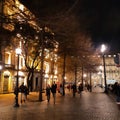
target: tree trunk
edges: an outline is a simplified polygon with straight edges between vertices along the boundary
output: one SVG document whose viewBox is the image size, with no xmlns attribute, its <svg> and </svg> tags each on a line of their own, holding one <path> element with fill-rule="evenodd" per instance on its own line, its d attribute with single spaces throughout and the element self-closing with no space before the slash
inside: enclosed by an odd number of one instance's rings
<svg viewBox="0 0 120 120">
<path fill-rule="evenodd" d="M 65 70 L 66 66 L 66 53 L 64 53 L 64 57 L 63 66 L 63 77 L 62 75 L 63 79 L 63 96 L 65 96 L 65 76 L 66 68 Z"/>
<path fill-rule="evenodd" d="M 77 81 L 77 65 L 75 65 L 75 85 Z"/>
</svg>

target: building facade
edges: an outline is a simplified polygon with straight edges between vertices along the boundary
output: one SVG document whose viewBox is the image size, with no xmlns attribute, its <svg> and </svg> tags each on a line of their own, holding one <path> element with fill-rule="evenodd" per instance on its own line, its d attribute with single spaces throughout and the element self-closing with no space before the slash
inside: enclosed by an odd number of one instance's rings
<svg viewBox="0 0 120 120">
<path fill-rule="evenodd" d="M 14 50 L 6 49 L 4 49 L 2 52 L 2 61 L 0 65 L 0 93 L 8 93 L 13 92 L 16 85 L 17 73 L 18 58 L 18 54 L 17 56 Z M 57 55 L 53 53 L 48 53 L 46 57 L 45 58 L 44 65 L 43 82 L 43 86 L 42 84 L 43 89 L 45 89 L 47 84 L 52 84 L 53 80 L 54 81 L 58 82 L 58 78 L 57 63 Z M 23 84 L 21 83 L 24 82 L 27 86 L 27 82 L 28 72 L 25 66 L 25 62 L 23 57 L 21 54 L 19 57 L 19 69 L 18 73 L 19 79 L 19 85 Z M 39 90 L 40 82 L 40 65 L 38 65 L 38 66 L 34 73 L 33 81 L 32 88 L 33 86 L 33 91 Z M 53 56 L 54 54 L 54 58 Z"/>
<path fill-rule="evenodd" d="M 105 67 L 106 79 L 107 85 L 110 84 L 114 84 L 116 82 L 120 82 L 120 67 L 118 67 L 118 66 L 115 62 L 116 55 L 112 55 L 114 54 L 110 55 L 106 55 L 104 56 L 105 58 Z M 91 78 L 92 82 L 92 86 L 101 85 L 101 86 L 105 86 L 105 81 L 104 76 L 105 78 L 104 72 L 103 57 L 101 56 L 97 56 L 100 57 L 100 63 L 97 67 L 97 71 L 96 73 L 92 73 Z"/>
<path fill-rule="evenodd" d="M 6 34 L 0 33 L 0 93 L 8 93 L 13 92 L 14 88 L 16 85 L 17 74 L 18 72 L 19 80 L 19 86 L 23 81 L 26 85 L 27 84 L 27 80 L 28 72 L 25 66 L 25 62 L 23 56 L 21 55 L 19 55 L 19 63 L 18 63 L 18 55 L 16 55 L 15 50 L 15 48 L 11 48 L 4 46 L 4 41 L 7 41 L 6 44 L 10 43 L 10 38 L 5 39 Z M 15 29 L 15 25 L 16 23 L 23 24 L 27 22 L 27 25 L 28 23 L 30 27 L 37 31 L 37 32 L 41 30 L 41 29 L 35 20 L 36 20 L 35 16 L 23 5 L 18 1 L 20 0 L 3 0 L 5 1 L 0 1 L 0 14 L 3 16 L 0 18 L 0 22 L 2 22 L 1 27 L 0 25 L 0 30 L 3 28 L 8 30 L 9 31 L 14 31 Z M 50 53 L 49 50 L 45 50 L 44 70 L 43 77 L 44 77 L 43 82 L 43 89 L 45 88 L 47 83 L 51 84 L 53 80 L 57 81 L 57 63 L 56 65 L 57 59 L 57 55 L 54 53 Z M 40 85 L 40 63 L 37 68 L 34 72 L 33 82 L 32 84 L 33 90 L 38 90 Z M 23 37 L 19 35 L 18 37 L 17 35 L 17 40 L 18 38 L 20 39 L 16 42 L 20 42 L 20 40 L 23 40 Z M 17 30 L 16 33 L 16 34 L 20 32 L 20 30 L 23 31 L 21 25 L 18 32 Z M 21 49 L 22 45 L 19 43 L 15 47 L 19 46 Z M 6 21 L 2 20 L 3 17 L 6 16 Z M 19 72 L 17 68 L 18 66 L 18 64 L 19 64 Z"/>
</svg>

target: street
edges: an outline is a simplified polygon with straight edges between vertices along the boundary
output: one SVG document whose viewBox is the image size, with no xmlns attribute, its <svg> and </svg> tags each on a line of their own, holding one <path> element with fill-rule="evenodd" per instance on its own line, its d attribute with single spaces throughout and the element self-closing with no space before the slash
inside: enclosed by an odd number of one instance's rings
<svg viewBox="0 0 120 120">
<path fill-rule="evenodd" d="M 86 91 L 82 92 L 82 94 L 81 98 L 77 92 L 75 97 L 72 96 L 72 93 L 67 91 L 65 96 L 61 96 L 58 92 L 57 94 L 56 101 L 55 105 L 53 102 L 52 96 L 51 94 L 51 98 L 50 103 L 47 103 L 45 93 L 43 96 L 43 101 L 41 102 L 38 101 L 38 94 L 40 94 L 35 92 L 31 93 L 28 97 L 28 100 L 17 108 L 13 107 L 14 105 L 14 94 L 1 94 L 0 97 L 0 120 L 45 120 L 90 120 L 120 120 L 120 111 L 115 101 L 115 98 L 108 94 L 108 95 L 102 92 L 95 92 L 95 90 L 92 92 L 91 93 Z"/>
</svg>

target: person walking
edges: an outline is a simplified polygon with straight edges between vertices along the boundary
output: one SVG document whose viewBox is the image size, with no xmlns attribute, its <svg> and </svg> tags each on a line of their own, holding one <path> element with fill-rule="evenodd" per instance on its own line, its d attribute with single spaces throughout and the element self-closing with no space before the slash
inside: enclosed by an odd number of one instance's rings
<svg viewBox="0 0 120 120">
<path fill-rule="evenodd" d="M 57 83 L 56 85 L 55 80 L 52 85 L 51 90 L 53 95 L 54 105 L 55 103 L 56 99 L 56 95 Z"/>
<path fill-rule="evenodd" d="M 60 86 L 60 94 L 63 95 L 63 87 L 61 83 Z"/>
<path fill-rule="evenodd" d="M 25 102 L 26 98 L 25 100 L 25 92 L 26 86 L 25 88 L 24 82 L 20 85 L 19 90 L 21 93 L 20 100 L 22 105 L 22 102 Z"/>
<path fill-rule="evenodd" d="M 83 88 L 82 84 L 79 84 L 78 88 L 78 92 L 80 95 L 81 98 L 81 94 L 83 90 Z"/>
<path fill-rule="evenodd" d="M 27 100 L 27 95 L 29 94 L 29 90 L 27 86 L 25 84 L 24 86 L 25 88 L 24 89 L 25 101 Z"/>
<path fill-rule="evenodd" d="M 72 86 L 73 94 L 73 96 L 74 98 L 77 91 L 76 85 L 75 82 Z"/>
<path fill-rule="evenodd" d="M 50 100 L 50 96 L 51 90 L 49 83 L 46 88 L 46 93 L 48 104 Z"/>
</svg>

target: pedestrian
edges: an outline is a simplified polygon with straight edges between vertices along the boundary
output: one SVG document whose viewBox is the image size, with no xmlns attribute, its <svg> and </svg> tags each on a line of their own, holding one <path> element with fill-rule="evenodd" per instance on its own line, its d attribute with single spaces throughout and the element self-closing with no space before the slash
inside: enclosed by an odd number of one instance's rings
<svg viewBox="0 0 120 120">
<path fill-rule="evenodd" d="M 120 83 L 116 83 L 116 87 L 115 85 L 116 89 L 115 87 L 116 91 L 116 101 L 119 109 L 120 111 Z"/>
<path fill-rule="evenodd" d="M 25 100 L 27 100 L 27 95 L 29 94 L 29 90 L 27 86 L 25 85 L 23 86 L 25 87 L 24 90 Z"/>
<path fill-rule="evenodd" d="M 63 87 L 61 83 L 60 86 L 60 94 L 63 95 Z"/>
<path fill-rule="evenodd" d="M 120 83 L 117 83 L 116 88 L 116 101 L 119 102 L 120 102 Z"/>
<path fill-rule="evenodd" d="M 54 81 L 51 88 L 52 93 L 54 102 L 55 105 L 56 98 L 56 94 L 57 84 L 54 82 L 56 81 Z"/>
<path fill-rule="evenodd" d="M 21 105 L 23 101 L 24 103 L 26 99 L 25 96 L 25 92 L 26 86 L 25 88 L 24 82 L 20 85 L 19 90 L 21 93 L 21 98 L 20 96 Z"/>
<path fill-rule="evenodd" d="M 50 98 L 51 88 L 49 84 L 48 84 L 46 88 L 46 93 L 48 104 L 50 100 Z"/>
<path fill-rule="evenodd" d="M 72 86 L 73 94 L 73 96 L 74 98 L 77 91 L 76 85 L 75 82 Z"/>
<path fill-rule="evenodd" d="M 88 91 L 90 91 L 90 85 L 88 83 L 86 86 Z"/>
<path fill-rule="evenodd" d="M 70 83 L 67 87 L 67 88 L 69 91 L 70 92 L 71 87 Z"/>
<path fill-rule="evenodd" d="M 79 84 L 78 88 L 78 92 L 80 95 L 81 98 L 81 94 L 83 90 L 83 85 L 81 84 Z"/>
</svg>

